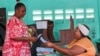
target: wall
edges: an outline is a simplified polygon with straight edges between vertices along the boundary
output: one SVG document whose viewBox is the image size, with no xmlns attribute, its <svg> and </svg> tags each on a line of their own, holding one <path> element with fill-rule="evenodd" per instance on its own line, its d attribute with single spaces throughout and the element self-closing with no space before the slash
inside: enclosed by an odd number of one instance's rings
<svg viewBox="0 0 100 56">
<path fill-rule="evenodd" d="M 44 19 L 46 15 L 46 19 L 49 18 L 53 21 L 54 21 L 54 26 L 55 24 L 54 29 L 53 33 L 54 31 L 54 35 L 56 39 L 56 40 L 60 40 L 60 37 L 59 30 L 65 29 L 69 29 L 69 24 L 70 26 L 69 21 L 69 19 L 65 17 L 67 16 L 65 15 L 70 15 L 74 16 L 75 26 L 76 28 L 77 24 L 82 23 L 86 24 L 87 25 L 92 29 L 90 29 L 91 31 L 90 36 L 93 41 L 95 42 L 97 41 L 98 43 L 100 38 L 99 36 L 100 32 L 99 27 L 100 29 L 100 18 L 99 20 L 100 16 L 99 17 L 100 13 L 100 1 L 98 0 L 74 0 L 76 1 L 70 0 L 21 0 L 21 2 L 25 3 L 26 7 L 27 7 L 27 11 L 25 16 L 24 19 L 25 23 L 27 24 L 31 24 L 35 23 L 34 17 L 36 16 L 40 16 L 38 18 L 42 20 L 46 20 Z M 14 7 L 16 3 L 16 1 L 14 0 L 0 0 L 0 7 L 6 7 L 7 11 L 7 17 L 9 17 L 8 14 L 9 12 L 13 12 L 14 11 Z M 40 10 L 42 12 L 39 14 L 32 14 L 34 10 L 36 13 L 36 10 Z M 92 8 L 94 12 L 90 13 L 85 12 L 90 8 Z M 76 9 L 77 11 L 78 9 L 82 9 L 84 11 L 81 13 L 76 13 Z M 87 15 L 92 15 L 90 14 L 94 14 L 94 17 L 92 18 L 87 18 Z M 67 8 L 68 9 L 73 11 L 73 13 L 66 13 Z M 84 15 L 84 17 L 83 18 L 79 18 L 78 20 L 77 15 Z M 48 14 L 44 14 L 45 11 L 49 11 L 50 13 L 50 11 L 53 13 Z M 62 11 L 59 13 L 55 13 L 55 11 Z M 42 18 L 39 18 L 40 17 Z"/>
</svg>

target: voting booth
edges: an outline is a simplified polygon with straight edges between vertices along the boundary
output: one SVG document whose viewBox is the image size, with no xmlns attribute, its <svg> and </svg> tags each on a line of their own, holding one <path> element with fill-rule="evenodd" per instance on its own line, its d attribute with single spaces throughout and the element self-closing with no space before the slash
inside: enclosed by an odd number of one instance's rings
<svg viewBox="0 0 100 56">
<path fill-rule="evenodd" d="M 36 32 L 42 34 L 44 39 L 49 40 L 47 41 L 55 42 L 55 39 L 53 33 L 53 25 L 54 27 L 53 21 L 47 20 L 43 20 L 39 21 L 36 21 L 36 26 L 37 30 L 40 30 L 41 32 L 38 31 Z"/>
</svg>

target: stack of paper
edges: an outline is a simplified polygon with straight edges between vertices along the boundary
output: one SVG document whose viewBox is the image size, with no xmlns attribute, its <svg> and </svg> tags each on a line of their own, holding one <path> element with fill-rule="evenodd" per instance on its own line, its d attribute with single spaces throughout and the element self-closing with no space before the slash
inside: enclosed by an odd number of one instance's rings
<svg viewBox="0 0 100 56">
<path fill-rule="evenodd" d="M 37 56 L 42 56 L 48 54 L 52 54 L 54 50 L 53 48 L 47 48 L 41 47 L 37 47 L 36 49 L 37 53 Z M 45 52 L 46 52 L 46 53 L 45 54 Z"/>
</svg>

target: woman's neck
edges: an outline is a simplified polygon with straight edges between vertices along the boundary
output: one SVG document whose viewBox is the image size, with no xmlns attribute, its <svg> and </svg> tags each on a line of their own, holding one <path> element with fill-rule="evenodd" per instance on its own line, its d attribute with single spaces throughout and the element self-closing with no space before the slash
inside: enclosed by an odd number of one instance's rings
<svg viewBox="0 0 100 56">
<path fill-rule="evenodd" d="M 79 40 L 83 38 L 84 37 L 81 37 L 76 40 Z"/>
<path fill-rule="evenodd" d="M 14 16 L 19 20 L 22 21 L 22 20 L 19 16 L 15 14 Z"/>
<path fill-rule="evenodd" d="M 21 19 L 19 15 L 17 14 L 19 13 L 15 13 L 14 16 L 15 16 L 19 19 Z"/>
</svg>

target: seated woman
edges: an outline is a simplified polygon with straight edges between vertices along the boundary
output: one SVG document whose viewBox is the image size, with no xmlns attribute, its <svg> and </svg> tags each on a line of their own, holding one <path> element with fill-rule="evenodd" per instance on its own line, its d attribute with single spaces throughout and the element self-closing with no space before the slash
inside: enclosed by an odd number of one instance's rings
<svg viewBox="0 0 100 56">
<path fill-rule="evenodd" d="M 57 51 L 65 55 L 72 56 L 95 56 L 96 52 L 95 48 L 91 40 L 90 39 L 89 37 L 88 39 L 89 29 L 86 25 L 79 24 L 77 28 L 75 29 L 74 34 L 75 39 L 69 44 L 68 44 L 67 48 L 62 48 L 50 42 L 48 42 L 45 44 L 49 47 L 53 48 Z"/>
</svg>

